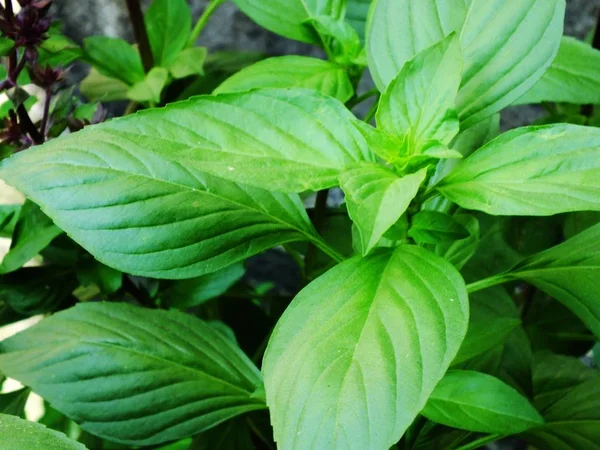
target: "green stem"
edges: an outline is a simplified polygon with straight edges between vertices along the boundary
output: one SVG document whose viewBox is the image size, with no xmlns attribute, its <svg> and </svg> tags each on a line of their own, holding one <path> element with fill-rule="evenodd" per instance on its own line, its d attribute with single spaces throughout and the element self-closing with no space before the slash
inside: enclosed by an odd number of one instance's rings
<svg viewBox="0 0 600 450">
<path fill-rule="evenodd" d="M 501 275 L 496 275 L 467 285 L 467 292 L 472 293 L 486 289 L 512 280 L 511 276 L 507 274 L 499 274 Z"/>
<path fill-rule="evenodd" d="M 379 99 L 380 95 L 377 95 L 376 99 L 372 106 L 365 116 L 366 117 L 362 120 L 367 123 L 368 123 L 372 120 L 376 113 L 378 108 Z"/>
<path fill-rule="evenodd" d="M 504 435 L 496 434 L 492 434 L 494 435 L 489 435 L 481 438 L 470 443 L 457 448 L 456 450 L 475 450 L 480 448 L 488 444 L 496 441 L 502 438 Z"/>
<path fill-rule="evenodd" d="M 343 262 L 346 258 L 334 249 L 329 246 L 326 242 L 321 239 L 316 239 L 312 241 L 312 244 L 326 254 L 331 258 L 338 263 Z"/>
<path fill-rule="evenodd" d="M 190 37 L 187 44 L 187 47 L 192 47 L 195 45 L 196 41 L 204 29 L 210 18 L 219 6 L 227 0 L 212 0 L 207 6 L 192 30 Z"/>
<path fill-rule="evenodd" d="M 249 427 L 254 434 L 270 449 L 274 449 L 273 445 L 270 442 L 257 427 L 251 417 L 247 416 L 246 420 Z"/>
<path fill-rule="evenodd" d="M 374 88 L 361 95 L 351 99 L 346 103 L 347 108 L 350 109 L 354 108 L 355 106 L 372 97 L 379 94 L 379 93 L 378 89 Z"/>
</svg>

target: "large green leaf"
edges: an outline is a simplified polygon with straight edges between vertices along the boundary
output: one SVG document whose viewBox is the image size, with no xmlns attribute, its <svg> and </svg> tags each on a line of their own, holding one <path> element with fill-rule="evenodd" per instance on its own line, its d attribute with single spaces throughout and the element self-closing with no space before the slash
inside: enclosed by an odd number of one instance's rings
<svg viewBox="0 0 600 450">
<path fill-rule="evenodd" d="M 310 57 L 291 55 L 266 59 L 243 69 L 229 78 L 216 89 L 215 93 L 244 91 L 257 88 L 305 88 L 314 89 L 339 100 L 344 103 L 353 95 L 354 91 L 350 79 L 346 70 L 339 66 L 330 62 Z"/>
<path fill-rule="evenodd" d="M 405 64 L 399 74 L 390 84 L 381 98 L 377 113 L 377 125 L 387 133 L 403 137 L 409 154 L 420 153 L 433 141 L 447 145 L 459 131 L 458 117 L 454 110 L 456 98 L 461 80 L 462 60 L 460 45 L 456 36 L 452 35 L 435 45 L 421 52 L 413 59 Z"/>
<path fill-rule="evenodd" d="M 344 171 L 340 176 L 340 184 L 345 194 L 349 214 L 358 229 L 363 254 L 367 254 L 390 228 L 395 224 L 406 211 L 417 193 L 427 174 L 425 169 L 413 174 L 402 177 L 378 164 L 364 164 Z"/>
<path fill-rule="evenodd" d="M 563 31 L 563 24 L 565 12 L 565 0 L 473 0 L 461 34 L 461 40 L 465 61 L 465 68 L 457 103 L 461 119 L 461 125 L 466 128 L 495 113 L 514 102 L 535 84 L 546 71 L 556 56 Z"/>
<path fill-rule="evenodd" d="M 57 409 L 79 423 L 86 430 L 95 435 L 119 442 L 138 445 L 153 444 L 193 435 L 245 412 L 265 408 L 264 401 L 254 393 L 263 385 L 259 371 L 230 338 L 208 324 L 183 313 L 143 309 L 125 304 L 87 303 L 44 319 L 37 325 L 0 343 L 0 370 L 23 383 L 45 398 Z"/>
<path fill-rule="evenodd" d="M 128 43 L 121 39 L 102 36 L 92 36 L 84 40 L 84 59 L 90 63 L 101 74 L 108 77 L 119 80 L 129 85 L 133 85 L 143 80 L 145 75 L 140 56 L 137 50 Z"/>
<path fill-rule="evenodd" d="M 542 290 L 558 300 L 570 309 L 593 331 L 596 336 L 600 337 L 600 291 L 598 283 L 600 268 L 600 223 L 575 236 L 564 243 L 529 258 L 516 266 L 509 271 L 509 276 L 524 280 Z"/>
<path fill-rule="evenodd" d="M 341 264 L 313 282 L 296 297 L 277 325 L 267 348 L 263 366 L 267 397 L 276 439 L 280 449 L 382 450 L 390 447 L 400 438 L 422 408 L 437 382 L 441 379 L 455 355 L 466 332 L 468 316 L 468 301 L 463 280 L 449 263 L 419 247 L 403 245 L 393 251 L 378 252 L 364 258 L 356 257 Z"/>
<path fill-rule="evenodd" d="M 454 31 L 459 31 L 464 23 L 470 0 L 421 0 L 416 2 L 412 0 L 374 0 L 373 9 L 367 27 L 367 51 L 371 73 L 380 91 L 385 91 L 390 82 L 397 76 L 404 64 L 411 60 L 421 51 L 437 43 Z"/>
<path fill-rule="evenodd" d="M 558 50 L 562 33 L 565 4 L 565 0 L 494 0 L 490 1 L 452 0 L 426 0 L 415 2 L 408 0 L 377 0 L 368 26 L 367 41 L 370 68 L 379 89 L 383 92 L 404 64 L 424 49 L 437 43 L 454 31 L 459 32 L 465 63 L 461 87 L 456 105 L 465 129 L 506 107 L 520 97 L 540 79 L 553 60 Z"/>
<path fill-rule="evenodd" d="M 564 124 L 536 127 L 526 127 L 508 132 L 496 138 L 466 159 L 439 184 L 438 189 L 443 195 L 464 208 L 480 210 L 493 215 L 515 215 L 546 216 L 564 212 L 586 210 L 600 210 L 600 160 L 597 156 L 600 146 L 600 129 Z"/>
<path fill-rule="evenodd" d="M 346 161 L 370 157 L 366 143 L 357 130 L 332 114 L 351 114 L 335 101 L 310 91 L 272 90 L 197 99 L 92 127 L 19 154 L 1 163 L 0 177 L 19 188 L 37 202 L 56 223 L 100 261 L 124 272 L 161 278 L 189 278 L 212 272 L 282 243 L 301 240 L 318 240 L 298 197 L 237 184 L 205 174 L 215 157 L 222 160 L 214 171 L 241 174 L 246 181 L 268 179 L 282 163 L 286 168 L 279 175 L 280 181 L 317 177 L 318 185 L 337 185 L 337 175 Z M 320 172 L 312 163 L 325 163 L 329 158 L 331 167 Z M 303 158 L 304 177 L 292 161 Z M 279 125 L 286 113 L 293 123 Z M 289 155 L 290 163 L 283 162 L 283 154 Z M 306 116 L 297 116 L 304 106 Z"/>
<path fill-rule="evenodd" d="M 524 436 L 526 440 L 540 449 L 565 450 L 597 450 L 600 437 L 600 371 L 585 367 L 579 360 L 553 355 L 547 355 L 538 360 L 535 371 L 535 393 L 534 402 L 546 420 L 547 425 L 541 428 L 527 432 Z"/>
<path fill-rule="evenodd" d="M 514 389 L 493 376 L 473 371 L 449 371 L 435 388 L 422 412 L 424 416 L 436 422 L 456 428 L 482 433 L 515 434 L 544 424 L 544 420 L 527 399 Z"/>
<path fill-rule="evenodd" d="M 60 228 L 56 226 L 48 216 L 43 213 L 37 205 L 27 200 L 21 209 L 13 232 L 11 246 L 9 251 L 4 257 L 0 266 L 0 274 L 4 274 L 16 271 L 37 255 L 51 243 L 51 241 L 63 232 Z"/>
<path fill-rule="evenodd" d="M 534 86 L 515 102 L 515 104 L 522 104 L 546 102 L 561 102 L 579 104 L 600 104 L 600 90 L 598 86 L 600 82 L 600 51 L 593 48 L 588 44 L 567 36 L 563 36 L 557 56 L 548 70 Z"/>
<path fill-rule="evenodd" d="M 467 334 L 453 363 L 458 364 L 482 354 L 498 346 L 502 345 L 512 331 L 520 325 L 519 314 L 514 302 L 502 287 L 495 287 L 469 295 L 470 305 L 470 311 L 469 326 Z"/>
<path fill-rule="evenodd" d="M 190 8 L 185 0 L 153 0 L 145 15 L 145 23 L 154 59 L 155 66 L 168 67 L 177 57 L 179 53 L 186 45 L 190 36 L 192 24 L 192 18 Z"/>
<path fill-rule="evenodd" d="M 308 43 L 321 44 L 320 39 L 311 27 L 305 23 L 311 18 L 324 15 L 338 18 L 342 16 L 345 6 L 345 0 L 270 0 L 266 2 L 262 0 L 234 0 L 236 5 L 255 22 L 264 28 L 288 38 Z"/>
<path fill-rule="evenodd" d="M 24 420 L 10 415 L 0 414 L 0 428 L 2 431 L 0 434 L 0 448 L 6 450 L 86 450 L 86 447 L 80 443 L 70 439 L 62 433 L 49 429 L 42 425 L 37 423 Z"/>
</svg>

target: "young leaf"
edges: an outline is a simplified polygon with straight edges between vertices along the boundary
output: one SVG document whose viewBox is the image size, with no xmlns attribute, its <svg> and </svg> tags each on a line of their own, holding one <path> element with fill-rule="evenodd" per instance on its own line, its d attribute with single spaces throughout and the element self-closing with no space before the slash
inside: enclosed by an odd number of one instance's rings
<svg viewBox="0 0 600 450">
<path fill-rule="evenodd" d="M 331 60 L 344 66 L 351 66 L 355 65 L 362 66 L 367 66 L 366 56 L 359 36 L 352 26 L 342 19 L 335 19 L 329 16 L 316 16 L 311 19 L 310 22 L 321 37 L 324 43 L 325 48 Z"/>
<path fill-rule="evenodd" d="M 10 415 L 0 414 L 0 429 L 3 431 L 0 434 L 0 448 L 6 450 L 86 450 L 86 447 L 80 443 L 70 439 L 62 433 L 48 428 L 38 423 L 27 421 Z"/>
<path fill-rule="evenodd" d="M 424 416 L 436 422 L 452 427 L 476 432 L 496 434 L 516 434 L 544 424 L 544 420 L 527 399 L 511 387 L 494 377 L 482 373 L 471 371 L 449 371 L 435 388 L 422 412 Z"/>
<path fill-rule="evenodd" d="M 80 90 L 82 94 L 87 100 L 95 102 L 106 102 L 127 99 L 127 94 L 129 87 L 127 84 L 120 80 L 103 75 L 97 69 L 92 68 L 89 73 L 80 85 Z"/>
<path fill-rule="evenodd" d="M 169 70 L 171 74 L 175 79 L 179 79 L 194 75 L 204 75 L 204 64 L 207 54 L 207 49 L 204 47 L 192 47 L 184 50 L 178 53 L 169 66 Z"/>
<path fill-rule="evenodd" d="M 209 325 L 191 316 L 174 311 L 148 310 L 124 304 L 104 303 L 87 303 L 51 316 L 35 326 L 0 343 L 0 371 L 30 387 L 92 434 L 118 442 L 134 445 L 150 445 L 193 435 L 245 412 L 265 408 L 263 400 L 252 395 L 262 384 L 260 372 L 231 340 Z"/>
<path fill-rule="evenodd" d="M 145 15 L 145 23 L 154 59 L 155 66 L 168 68 L 178 55 L 181 50 L 185 47 L 191 33 L 192 21 L 191 11 L 189 6 L 185 0 L 153 0 Z"/>
<path fill-rule="evenodd" d="M 597 87 L 600 83 L 600 52 L 586 43 L 564 35 L 557 55 L 549 69 L 534 86 L 515 102 L 515 104 L 531 104 L 545 102 L 561 102 L 577 104 L 600 104 L 600 91 Z"/>
<path fill-rule="evenodd" d="M 461 78 L 462 66 L 462 55 L 457 37 L 453 34 L 439 43 L 421 52 L 413 59 L 405 64 L 399 74 L 390 84 L 381 98 L 377 113 L 377 125 L 387 133 L 405 138 L 410 154 L 421 153 L 423 148 L 428 141 L 438 141 L 447 146 L 459 130 L 458 117 L 454 109 Z"/>
<path fill-rule="evenodd" d="M 466 128 L 499 111 L 519 98 L 537 82 L 546 71 L 556 56 L 563 31 L 563 24 L 565 12 L 565 0 L 490 0 L 490 1 L 472 1 L 461 35 L 461 41 L 465 62 L 465 68 L 457 103 L 462 127 Z"/>
<path fill-rule="evenodd" d="M 266 59 L 247 67 L 226 80 L 213 92 L 217 93 L 245 91 L 256 88 L 290 88 L 294 87 L 314 89 L 326 95 L 336 98 L 342 102 L 346 102 L 354 93 L 353 87 L 346 70 L 335 64 L 315 58 L 291 55 Z"/>
<path fill-rule="evenodd" d="M 238 8 L 263 28 L 288 38 L 314 44 L 321 44 L 319 37 L 310 26 L 306 26 L 306 21 L 315 16 L 326 15 L 335 18 L 342 18 L 345 2 L 338 0 L 271 0 L 267 2 L 263 0 L 234 0 Z"/>
<path fill-rule="evenodd" d="M 127 97 L 132 100 L 140 103 L 147 102 L 159 103 L 161 99 L 161 94 L 169 79 L 169 70 L 159 67 L 157 67 L 150 70 L 143 80 L 137 83 L 130 88 L 127 93 Z"/>
<path fill-rule="evenodd" d="M 20 211 L 19 218 L 15 226 L 12 238 L 11 247 L 9 251 L 4 257 L 0 266 L 0 274 L 4 274 L 16 271 L 33 258 L 49 245 L 51 241 L 63 232 L 60 228 L 56 226 L 48 216 L 43 213 L 37 205 L 30 201 L 26 201 Z"/>
<path fill-rule="evenodd" d="M 412 219 L 412 223 L 407 235 L 414 239 L 416 243 L 420 245 L 431 244 L 437 245 L 442 243 L 451 242 L 469 237 L 469 232 L 462 224 L 449 215 L 435 211 L 423 210 L 415 215 Z"/>
<path fill-rule="evenodd" d="M 137 50 L 124 40 L 116 38 L 111 38 L 103 36 L 92 36 L 84 40 L 84 59 L 88 61 L 102 75 L 119 80 L 130 86 L 144 80 L 145 74 L 140 56 Z"/>
<path fill-rule="evenodd" d="M 232 265 L 214 273 L 187 280 L 177 281 L 160 293 L 160 298 L 168 308 L 188 309 L 200 305 L 209 300 L 223 294 L 238 281 L 241 279 L 245 272 L 243 264 L 240 263 Z"/>
<path fill-rule="evenodd" d="M 537 448 L 550 448 L 558 450 L 596 450 L 600 441 L 600 376 L 598 371 L 586 367 L 577 360 L 552 355 L 548 355 L 536 366 L 535 377 L 535 394 L 534 401 L 542 413 L 547 423 L 544 427 L 527 432 L 523 437 Z"/>
<path fill-rule="evenodd" d="M 365 256 L 373 248 L 381 238 L 400 218 L 405 212 L 417 193 L 426 176 L 426 168 L 416 173 L 402 177 L 378 164 L 366 164 L 345 170 L 340 176 L 340 184 L 345 194 L 349 215 L 358 228 L 362 252 Z"/>
<path fill-rule="evenodd" d="M 510 277 L 522 279 L 542 290 L 558 300 L 570 309 L 593 331 L 596 336 L 600 337 L 600 293 L 596 282 L 600 266 L 600 223 L 563 243 L 546 251 L 533 256 L 514 267 L 509 272 Z"/>
<path fill-rule="evenodd" d="M 419 247 L 403 245 L 393 251 L 378 252 L 364 258 L 356 257 L 337 266 L 310 284 L 293 301 L 277 324 L 268 346 L 263 365 L 267 398 L 276 440 L 280 448 L 291 450 L 308 448 L 331 449 L 387 449 L 397 441 L 415 418 L 454 357 L 466 332 L 468 316 L 468 301 L 464 284 L 459 274 L 450 264 Z"/>
<path fill-rule="evenodd" d="M 466 214 L 459 214 L 454 216 L 454 220 L 463 226 L 470 235 L 466 238 L 451 242 L 447 242 L 441 243 L 436 246 L 435 252 L 453 264 L 459 270 L 463 268 L 475 253 L 480 243 L 480 228 L 478 219 L 472 215 Z"/>
<path fill-rule="evenodd" d="M 493 215 L 517 215 L 546 216 L 564 212 L 586 210 L 600 210 L 600 160 L 597 155 L 600 144 L 600 129 L 564 124 L 536 127 L 526 127 L 508 132 L 495 139 L 467 158 L 437 186 L 443 195 L 464 208 L 480 210 Z"/>
<path fill-rule="evenodd" d="M 496 287 L 474 293 L 469 295 L 470 305 L 470 316 L 467 334 L 452 365 L 461 363 L 484 353 L 504 343 L 510 333 L 521 324 L 518 312 L 514 302 L 502 287 Z"/>
<path fill-rule="evenodd" d="M 121 272 L 106 266 L 94 259 L 89 257 L 79 263 L 77 267 L 77 277 L 82 286 L 86 287 L 92 285 L 96 285 L 102 293 L 109 295 L 113 294 L 121 288 L 123 283 L 123 275 Z"/>
<path fill-rule="evenodd" d="M 463 0 L 421 0 L 416 2 L 412 0 L 374 0 L 373 10 L 367 25 L 367 52 L 369 59 L 369 67 L 377 86 L 382 93 L 398 74 L 404 65 L 423 50 L 437 43 L 454 31 L 459 31 L 464 23 L 468 8 L 469 1 Z"/>
<path fill-rule="evenodd" d="M 227 166 L 247 175 L 243 179 L 270 179 L 281 160 L 281 152 L 306 160 L 306 178 L 312 179 L 309 162 L 324 163 L 329 157 L 338 169 L 327 169 L 329 185 L 337 184 L 337 173 L 346 160 L 362 158 L 369 151 L 364 141 L 355 141 L 357 130 L 331 116 L 331 112 L 343 112 L 343 105 L 335 103 L 328 111 L 329 99 L 304 90 L 295 93 L 273 90 L 198 99 L 91 127 L 19 154 L 1 163 L 0 176 L 41 204 L 46 212 L 75 240 L 102 262 L 123 272 L 157 278 L 191 278 L 215 271 L 267 249 L 287 242 L 318 239 L 297 196 L 268 191 L 234 183 L 205 174 L 212 158 L 223 156 L 219 166 L 229 173 Z M 260 105 L 247 102 L 249 98 L 270 100 L 262 114 L 271 114 L 272 125 L 252 110 Z M 250 162 L 259 159 L 272 160 L 273 169 L 253 174 Z M 298 119 L 298 107 L 312 108 L 319 101 L 321 113 Z M 278 122 L 288 113 L 295 136 L 280 128 Z M 296 164 L 289 162 L 284 173 L 301 178 Z M 249 152 L 249 156 L 234 162 L 229 152 Z M 338 129 L 326 129 L 327 123 L 336 124 Z M 307 137 L 305 129 L 317 126 Z M 257 162 L 266 169 L 268 164 Z M 209 110 L 215 118 L 210 121 Z"/>
</svg>

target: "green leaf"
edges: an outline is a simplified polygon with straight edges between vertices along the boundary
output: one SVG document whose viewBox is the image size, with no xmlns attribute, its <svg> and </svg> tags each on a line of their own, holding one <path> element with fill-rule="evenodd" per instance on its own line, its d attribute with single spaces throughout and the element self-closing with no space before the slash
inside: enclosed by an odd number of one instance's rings
<svg viewBox="0 0 600 450">
<path fill-rule="evenodd" d="M 14 204 L 10 205 L 0 205 L 0 237 L 6 237 L 11 238 L 14 231 L 15 226 L 18 221 L 21 205 L 19 204 Z"/>
<path fill-rule="evenodd" d="M 310 26 L 304 24 L 307 20 L 313 17 L 324 15 L 336 18 L 342 17 L 345 5 L 345 1 L 335 0 L 271 0 L 267 3 L 263 0 L 234 0 L 234 2 L 242 11 L 263 28 L 288 38 L 314 44 L 321 44 L 319 37 Z"/>
<path fill-rule="evenodd" d="M 127 93 L 127 97 L 130 99 L 140 103 L 148 102 L 159 103 L 161 100 L 161 94 L 169 79 L 169 70 L 158 67 L 153 69 L 145 76 L 144 80 L 137 83 L 130 88 Z"/>
<path fill-rule="evenodd" d="M 561 302 L 570 309 L 593 331 L 596 336 L 600 336 L 600 292 L 597 285 L 597 279 L 600 268 L 600 223 L 559 245 L 529 258 L 512 268 L 507 275 L 511 277 L 521 279 L 535 286 Z"/>
<path fill-rule="evenodd" d="M 435 141 L 448 145 L 459 130 L 458 117 L 454 109 L 462 72 L 462 58 L 459 41 L 454 34 L 439 43 L 419 53 L 416 57 L 405 64 L 399 74 L 389 85 L 381 98 L 377 113 L 377 125 L 387 133 L 404 138 L 409 154 L 420 154 L 428 142 Z"/>
<path fill-rule="evenodd" d="M 564 212 L 586 210 L 600 210 L 600 160 L 597 155 L 600 144 L 600 129 L 562 124 L 548 126 L 520 128 L 501 135 L 467 158 L 437 186 L 439 191 L 446 197 L 464 208 L 480 210 L 492 215 L 514 215 L 547 216 Z"/>
<path fill-rule="evenodd" d="M 192 19 L 190 7 L 185 0 L 153 0 L 145 15 L 145 23 L 154 59 L 155 66 L 165 67 L 169 67 L 178 55 L 180 51 L 184 49 L 190 36 L 192 25 Z"/>
<path fill-rule="evenodd" d="M 204 47 L 192 47 L 184 50 L 178 53 L 174 60 L 171 63 L 169 67 L 169 71 L 174 78 L 179 79 L 194 75 L 204 75 L 204 64 L 207 54 L 207 49 Z"/>
<path fill-rule="evenodd" d="M 507 338 L 521 323 L 517 309 L 514 302 L 502 287 L 495 287 L 469 295 L 470 305 L 470 316 L 467 334 L 452 365 L 461 363 L 482 354 L 503 344 Z"/>
<path fill-rule="evenodd" d="M 52 67 L 65 67 L 72 63 L 83 56 L 83 52 L 79 45 L 78 45 L 64 35 L 58 30 L 51 28 L 49 32 L 49 37 L 44 41 L 39 49 L 39 57 L 37 62 L 43 66 L 48 65 Z"/>
<path fill-rule="evenodd" d="M 0 56 L 7 56 L 14 47 L 15 45 L 15 41 L 6 37 L 2 36 L 1 38 L 0 36 Z"/>
<path fill-rule="evenodd" d="M 473 1 L 460 36 L 465 60 L 465 68 L 457 103 L 462 127 L 467 128 L 508 106 L 524 94 L 542 77 L 556 56 L 562 35 L 565 12 L 565 0 L 495 0 L 491 1 Z"/>
<path fill-rule="evenodd" d="M 22 267 L 26 263 L 39 254 L 42 250 L 48 246 L 53 239 L 62 233 L 61 229 L 57 227 L 49 217 L 43 213 L 37 205 L 30 201 L 26 201 L 20 211 L 19 218 L 17 222 L 13 233 L 10 251 L 4 257 L 0 266 L 0 274 L 4 274 L 12 272 Z"/>
<path fill-rule="evenodd" d="M 132 445 L 150 445 L 193 435 L 243 413 L 265 407 L 263 400 L 252 395 L 263 384 L 259 371 L 233 342 L 211 326 L 191 316 L 174 311 L 148 310 L 124 304 L 106 303 L 86 303 L 54 315 L 1 343 L 0 370 L 30 387 L 50 402 L 57 409 L 80 424 L 83 429 L 97 436 Z"/>
<path fill-rule="evenodd" d="M 413 216 L 411 226 L 408 232 L 409 236 L 414 239 L 416 243 L 421 245 L 428 244 L 439 244 L 464 239 L 469 237 L 469 232 L 464 226 L 450 215 L 434 211 L 424 210 Z"/>
<path fill-rule="evenodd" d="M 68 438 L 62 433 L 47 428 L 41 424 L 27 421 L 10 415 L 0 414 L 0 429 L 2 429 L 2 433 L 0 433 L 0 448 L 6 450 L 86 450 L 86 447 L 79 443 Z"/>
<path fill-rule="evenodd" d="M 352 70 L 354 65 L 363 67 L 367 66 L 366 56 L 359 36 L 352 26 L 341 18 L 333 18 L 329 16 L 316 16 L 309 21 L 323 40 L 325 49 L 330 60 L 347 67 Z"/>
<path fill-rule="evenodd" d="M 454 31 L 459 32 L 465 63 L 460 91 L 457 100 L 457 107 L 463 128 L 467 128 L 504 108 L 519 98 L 540 79 L 556 55 L 562 34 L 565 5 L 564 0 L 496 0 L 487 2 L 460 0 L 425 0 L 415 3 L 408 0 L 377 0 L 368 25 L 367 46 L 369 57 L 369 66 L 379 89 L 383 92 L 404 65 L 421 51 L 437 43 Z"/>
<path fill-rule="evenodd" d="M 166 289 L 160 293 L 160 297 L 166 306 L 170 308 L 186 309 L 201 305 L 207 301 L 217 297 L 223 294 L 237 282 L 241 279 L 245 272 L 244 266 L 241 263 L 232 265 L 216 272 L 192 279 L 175 282 Z"/>
<path fill-rule="evenodd" d="M 600 82 L 600 52 L 586 43 L 564 35 L 557 56 L 548 70 L 534 86 L 515 102 L 515 104 L 531 104 L 545 102 L 561 102 L 577 104 L 600 104 L 600 91 L 596 88 Z"/>
<path fill-rule="evenodd" d="M 198 97 L 185 102 L 172 104 L 163 109 L 151 110 L 108 123 L 86 128 L 81 132 L 58 140 L 59 144 L 46 144 L 63 148 L 77 146 L 89 153 L 104 153 L 105 147 L 113 147 L 107 141 L 116 140 L 118 146 L 140 154 L 144 160 L 151 157 L 177 162 L 185 161 L 185 169 L 216 175 L 222 178 L 271 190 L 293 192 L 322 189 L 338 185 L 338 175 L 346 167 L 358 162 L 375 160 L 365 139 L 354 125 L 359 122 L 340 102 L 313 91 L 301 89 L 265 89 L 247 92 Z M 96 165 L 104 165 L 96 157 Z M 147 170 L 138 163 L 139 170 Z"/>
<path fill-rule="evenodd" d="M 482 373 L 471 371 L 449 371 L 436 387 L 422 412 L 424 416 L 436 422 L 452 427 L 481 433 L 516 434 L 544 424 L 544 420 L 527 399 L 511 387 L 494 377 Z"/>
<path fill-rule="evenodd" d="M 307 286 L 293 301 L 277 324 L 268 346 L 263 364 L 267 398 L 276 440 L 280 448 L 291 449 L 311 448 L 330 449 L 387 449 L 397 441 L 415 418 L 456 354 L 466 332 L 468 316 L 468 301 L 464 284 L 459 274 L 449 263 L 419 247 L 403 245 L 393 251 L 378 252 L 365 258 L 355 257 L 337 266 Z"/>
<path fill-rule="evenodd" d="M 19 390 L 4 394 L 0 394 L 0 413 L 19 417 L 23 419 L 25 418 L 25 406 L 30 394 L 30 389 L 24 388 Z"/>
<path fill-rule="evenodd" d="M 459 214 L 454 216 L 454 220 L 463 226 L 468 231 L 469 236 L 463 239 L 451 242 L 444 242 L 437 245 L 435 251 L 437 254 L 450 262 L 459 270 L 463 268 L 475 253 L 480 243 L 480 228 L 478 219 L 472 215 L 466 214 Z"/>
<path fill-rule="evenodd" d="M 347 0 L 345 20 L 354 28 L 362 42 L 364 42 L 366 33 L 366 24 L 370 6 L 373 0 Z"/>
<path fill-rule="evenodd" d="M 121 288 L 123 283 L 123 275 L 121 272 L 107 266 L 92 258 L 88 258 L 78 263 L 77 270 L 77 277 L 82 286 L 87 287 L 91 285 L 96 285 L 102 293 L 109 295 L 113 294 Z"/>
<path fill-rule="evenodd" d="M 83 96 L 90 101 L 94 102 L 98 102 L 102 101 L 106 102 L 127 99 L 127 94 L 129 87 L 127 84 L 115 78 L 107 77 L 94 68 L 92 68 L 89 73 L 80 85 L 80 90 Z"/>
<path fill-rule="evenodd" d="M 464 23 L 468 8 L 469 0 L 421 0 L 417 2 L 410 0 L 374 0 L 371 16 L 367 25 L 367 52 L 369 59 L 369 68 L 379 90 L 383 93 L 387 87 L 398 74 L 404 65 L 423 50 L 437 43 L 454 31 L 459 31 Z"/>
<path fill-rule="evenodd" d="M 314 89 L 326 95 L 336 98 L 342 102 L 346 102 L 353 95 L 354 91 L 347 72 L 341 67 L 332 63 L 314 58 L 299 56 L 281 56 L 264 60 L 247 67 L 226 80 L 216 89 L 214 93 L 237 92 L 258 88 L 290 88 L 294 87 Z"/>
<path fill-rule="evenodd" d="M 525 433 L 524 437 L 528 442 L 542 449 L 550 448 L 554 450 L 597 450 L 600 439 L 600 372 L 586 367 L 580 362 L 571 358 L 560 357 L 555 355 L 547 355 L 539 359 L 535 371 L 535 393 L 534 402 L 546 420 L 547 426 Z"/>
<path fill-rule="evenodd" d="M 406 211 L 412 201 L 416 196 L 421 185 L 425 179 L 427 173 L 425 169 L 413 174 L 401 177 L 380 165 L 374 164 L 364 164 L 344 171 L 340 176 L 340 184 L 345 194 L 349 215 L 358 228 L 362 252 L 365 255 L 372 250 L 385 233 L 395 224 Z"/>
<path fill-rule="evenodd" d="M 145 75 L 140 56 L 137 50 L 128 43 L 121 39 L 102 36 L 92 36 L 84 40 L 84 58 L 101 74 L 107 77 L 117 79 L 131 86 L 143 80 Z"/>
<path fill-rule="evenodd" d="M 62 229 L 103 263 L 127 273 L 157 278 L 191 278 L 218 270 L 272 247 L 288 242 L 306 240 L 321 244 L 297 195 L 290 195 L 237 184 L 206 174 L 207 160 L 202 159 L 218 156 L 221 144 L 232 150 L 256 152 L 242 164 L 227 160 L 224 165 L 246 173 L 248 177 L 265 178 L 266 171 L 252 174 L 249 161 L 256 161 L 257 152 L 269 152 L 277 162 L 277 152 L 311 153 L 301 156 L 307 160 L 325 149 L 317 144 L 330 145 L 332 159 L 341 166 L 344 158 L 350 159 L 352 150 L 368 152 L 367 146 L 360 148 L 347 128 L 338 129 L 339 143 L 324 126 L 307 135 L 301 125 L 293 137 L 275 125 L 280 110 L 268 109 L 274 124 L 270 125 L 252 112 L 253 104 L 238 104 L 248 97 L 272 99 L 274 106 L 284 106 L 283 112 L 297 114 L 295 100 L 308 107 L 324 98 L 302 91 L 291 97 L 284 91 L 255 92 L 221 97 L 205 97 L 94 126 L 18 154 L 1 163 L 0 176 L 38 202 Z M 309 118 L 295 122 L 319 124 L 318 113 Z M 209 121 L 209 110 L 221 120 Z M 334 124 L 336 117 L 323 117 L 327 121 Z M 240 114 L 231 116 L 232 109 Z"/>
<path fill-rule="evenodd" d="M 25 316 L 32 316 L 40 314 L 50 313 L 69 306 L 75 302 L 71 294 L 77 286 L 77 282 L 70 270 L 65 270 L 54 267 L 27 267 L 0 277 L 0 298 L 10 306 L 14 311 Z"/>
</svg>

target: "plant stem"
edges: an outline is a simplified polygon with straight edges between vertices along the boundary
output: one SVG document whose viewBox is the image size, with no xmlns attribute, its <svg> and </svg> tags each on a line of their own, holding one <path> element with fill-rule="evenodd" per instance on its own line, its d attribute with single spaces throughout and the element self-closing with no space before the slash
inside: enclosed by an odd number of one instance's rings
<svg viewBox="0 0 600 450">
<path fill-rule="evenodd" d="M 336 261 L 340 262 L 344 260 L 343 256 L 330 247 L 320 238 L 310 241 L 305 258 L 305 265 L 306 273 L 309 273 L 316 259 L 318 249 L 319 249 Z M 312 219 L 314 227 L 319 234 L 321 231 L 327 211 L 327 202 L 329 194 L 329 189 L 325 189 L 317 193 Z"/>
<path fill-rule="evenodd" d="M 210 18 L 214 13 L 219 6 L 223 4 L 227 0 L 211 0 L 207 6 L 192 30 L 190 37 L 187 44 L 187 47 L 193 47 L 196 41 L 204 29 Z"/>
<path fill-rule="evenodd" d="M 467 292 L 472 293 L 510 281 L 513 278 L 507 274 L 499 274 L 501 275 L 496 275 L 467 285 Z"/>
<path fill-rule="evenodd" d="M 44 141 L 44 139 L 33 123 L 24 105 L 22 104 L 17 107 L 17 114 L 19 118 L 19 123 L 23 132 L 27 133 L 31 138 L 36 145 L 42 144 Z"/>
<path fill-rule="evenodd" d="M 374 88 L 361 95 L 351 99 L 346 103 L 347 109 L 351 109 L 357 105 L 370 98 L 371 97 L 379 94 L 378 88 Z"/>
<path fill-rule="evenodd" d="M 372 120 L 376 113 L 378 108 L 379 99 L 380 95 L 377 95 L 375 101 L 363 120 L 364 122 L 368 123 Z"/>
<path fill-rule="evenodd" d="M 495 442 L 503 437 L 502 435 L 498 434 L 490 435 L 481 438 L 470 443 L 457 448 L 456 450 L 475 450 L 480 448 L 489 443 Z"/>
<path fill-rule="evenodd" d="M 251 417 L 247 416 L 247 422 L 252 432 L 265 444 L 268 449 L 274 449 L 274 448 L 269 441 L 262 433 L 255 424 L 251 418 Z"/>
<path fill-rule="evenodd" d="M 45 95 L 43 115 L 42 121 L 40 127 L 40 132 L 45 141 L 47 135 L 47 131 L 50 112 L 51 101 L 52 97 L 52 89 L 48 87 L 45 91 Z"/>
<path fill-rule="evenodd" d="M 138 45 L 143 65 L 146 73 L 150 71 L 154 66 L 154 60 L 145 23 L 143 14 L 139 0 L 126 0 L 128 10 L 130 19 L 133 29 L 135 38 Z"/>
</svg>

